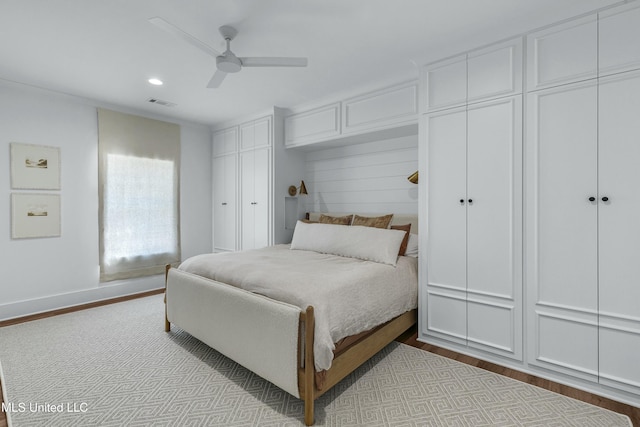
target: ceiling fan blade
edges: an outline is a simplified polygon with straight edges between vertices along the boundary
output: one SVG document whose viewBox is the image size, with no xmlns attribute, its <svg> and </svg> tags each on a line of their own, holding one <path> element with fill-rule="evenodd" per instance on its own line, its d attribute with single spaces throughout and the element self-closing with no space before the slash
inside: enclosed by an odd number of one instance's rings
<svg viewBox="0 0 640 427">
<path fill-rule="evenodd" d="M 221 55 L 221 53 L 210 46 L 201 41 L 160 17 L 153 17 L 148 19 L 149 22 L 157 27 L 182 39 L 188 43 L 196 47 L 212 56 L 216 57 Z"/>
<path fill-rule="evenodd" d="M 240 59 L 243 67 L 305 67 L 309 64 L 307 58 L 297 57 L 241 57 Z"/>
<path fill-rule="evenodd" d="M 226 72 L 220 70 L 216 70 L 216 71 L 207 85 L 207 88 L 217 88 L 220 86 L 227 74 Z"/>
</svg>

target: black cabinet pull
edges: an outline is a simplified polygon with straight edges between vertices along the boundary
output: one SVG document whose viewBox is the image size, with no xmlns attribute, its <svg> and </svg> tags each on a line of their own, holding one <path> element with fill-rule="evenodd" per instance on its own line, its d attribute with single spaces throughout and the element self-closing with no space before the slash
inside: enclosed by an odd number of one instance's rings
<svg viewBox="0 0 640 427">
<path fill-rule="evenodd" d="M 464 204 L 465 200 L 464 202 L 464 199 L 461 199 L 459 200 L 460 204 Z"/>
<path fill-rule="evenodd" d="M 610 199 L 608 197 L 604 196 L 603 198 L 602 196 L 602 201 L 605 202 L 606 202 Z"/>
<path fill-rule="evenodd" d="M 223 202 L 222 205 L 225 206 L 228 204 L 225 202 Z"/>
<path fill-rule="evenodd" d="M 588 200 L 592 202 L 596 200 L 595 197 L 591 196 Z"/>
<path fill-rule="evenodd" d="M 473 203 L 473 199 L 468 199 L 468 203 L 472 204 Z"/>
</svg>

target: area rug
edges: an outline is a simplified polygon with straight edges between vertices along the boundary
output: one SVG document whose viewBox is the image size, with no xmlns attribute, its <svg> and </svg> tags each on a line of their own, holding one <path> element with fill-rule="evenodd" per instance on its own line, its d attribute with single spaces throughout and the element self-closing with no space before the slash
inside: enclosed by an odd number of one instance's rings
<svg viewBox="0 0 640 427">
<path fill-rule="evenodd" d="M 164 308 L 162 295 L 158 295 L 12 326 L 0 328 L 0 354 L 6 385 L 7 399 L 13 427 L 43 426 L 303 426 L 304 407 L 302 402 L 235 363 L 174 326 L 172 332 L 164 333 Z M 630 420 L 625 416 L 399 343 L 392 343 L 326 394 L 316 401 L 316 426 L 630 426 Z"/>
</svg>

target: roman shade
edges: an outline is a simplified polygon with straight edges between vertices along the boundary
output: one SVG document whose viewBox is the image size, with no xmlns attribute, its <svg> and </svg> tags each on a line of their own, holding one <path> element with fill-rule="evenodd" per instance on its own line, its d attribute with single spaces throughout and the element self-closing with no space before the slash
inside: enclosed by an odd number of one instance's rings
<svg viewBox="0 0 640 427">
<path fill-rule="evenodd" d="M 180 261 L 179 200 L 180 131 L 179 125 L 98 108 L 99 169 L 100 281 L 108 281 L 163 273 L 165 265 Z"/>
</svg>

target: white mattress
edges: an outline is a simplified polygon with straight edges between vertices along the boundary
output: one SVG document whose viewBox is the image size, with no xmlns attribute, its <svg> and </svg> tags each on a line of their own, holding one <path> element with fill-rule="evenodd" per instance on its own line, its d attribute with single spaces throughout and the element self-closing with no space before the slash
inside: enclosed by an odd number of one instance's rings
<svg viewBox="0 0 640 427">
<path fill-rule="evenodd" d="M 309 305 L 313 306 L 316 320 L 314 348 L 315 368 L 319 371 L 330 368 L 333 357 L 334 343 L 347 336 L 353 335 L 370 329 L 416 307 L 417 303 L 417 258 L 399 257 L 396 267 L 389 265 L 309 251 L 290 250 L 288 245 L 277 245 L 267 248 L 238 252 L 199 255 L 186 260 L 180 265 L 179 269 L 225 283 L 281 301 L 294 305 L 303 310 Z"/>
</svg>

